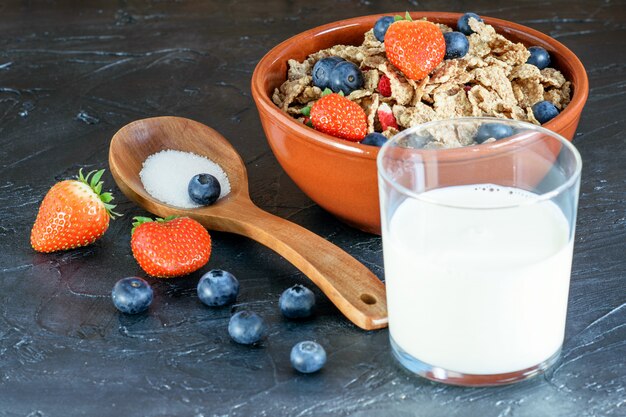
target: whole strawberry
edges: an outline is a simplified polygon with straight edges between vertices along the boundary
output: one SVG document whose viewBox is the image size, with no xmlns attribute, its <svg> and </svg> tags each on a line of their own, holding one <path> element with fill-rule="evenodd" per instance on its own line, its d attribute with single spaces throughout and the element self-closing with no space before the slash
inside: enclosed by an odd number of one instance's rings
<svg viewBox="0 0 626 417">
<path fill-rule="evenodd" d="M 442 61 L 445 55 L 446 46 L 443 34 L 435 24 L 426 21 L 399 20 L 390 25 L 385 36 L 385 47 L 387 58 L 395 66 L 408 78 L 414 80 L 421 80 L 433 71 Z"/>
<path fill-rule="evenodd" d="M 152 219 L 147 217 L 134 217 L 131 241 L 131 247 L 133 255 L 143 270 L 151 276 L 167 278 L 185 275 L 197 270 L 208 262 L 211 252 L 211 238 L 206 229 L 199 223 L 190 217 L 172 217 Z"/>
<path fill-rule="evenodd" d="M 367 117 L 363 109 L 357 104 L 339 94 L 332 93 L 324 96 L 314 103 L 310 112 L 310 119 L 312 124 L 315 129 L 333 136 L 351 141 L 359 141 L 363 139 L 367 133 Z"/>
<path fill-rule="evenodd" d="M 32 229 L 30 239 L 32 248 L 39 252 L 51 252 L 71 249 L 88 245 L 94 242 L 104 234 L 108 228 L 110 219 L 120 215 L 112 211 L 115 206 L 109 203 L 113 200 L 112 193 L 101 193 L 103 184 L 100 180 L 105 170 L 89 172 L 85 177 L 80 169 L 78 179 L 61 181 L 53 186 L 47 193 L 42 202 Z"/>
</svg>

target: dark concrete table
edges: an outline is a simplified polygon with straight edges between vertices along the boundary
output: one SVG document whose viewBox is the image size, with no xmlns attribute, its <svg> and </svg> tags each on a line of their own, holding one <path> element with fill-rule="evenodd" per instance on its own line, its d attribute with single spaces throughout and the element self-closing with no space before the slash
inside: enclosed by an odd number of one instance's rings
<svg viewBox="0 0 626 417">
<path fill-rule="evenodd" d="M 264 315 L 270 326 L 269 339 L 258 349 L 231 343 L 226 331 L 230 308 L 211 310 L 200 304 L 194 294 L 199 273 L 182 279 L 154 280 L 156 300 L 149 314 L 129 318 L 115 312 L 108 294 L 118 278 L 142 273 L 129 252 L 130 218 L 146 213 L 127 201 L 106 174 L 124 217 L 114 222 L 104 238 L 89 248 L 51 255 L 36 254 L 29 248 L 28 235 L 41 198 L 54 181 L 70 177 L 81 167 L 92 169 L 107 167 L 108 143 L 115 130 L 135 119 L 158 115 L 181 115 L 209 124 L 229 138 L 243 156 L 249 170 L 252 199 L 264 209 L 303 225 L 347 250 L 383 278 L 381 238 L 351 230 L 307 199 L 283 172 L 267 146 L 249 90 L 250 76 L 259 58 L 275 44 L 307 28 L 343 18 L 393 10 L 464 10 L 471 5 L 459 1 L 421 2 L 326 1 L 302 2 L 276 0 L 264 2 L 154 2 L 139 1 L 57 2 L 37 6 L 32 2 L 0 3 L 0 416 L 209 416 L 234 415 L 301 416 L 324 415 L 377 416 L 617 416 L 626 414 L 626 263 L 624 259 L 626 231 L 626 115 L 626 7 L 623 2 L 518 1 L 511 7 L 496 7 L 486 0 L 471 2 L 473 11 L 523 23 L 552 35 L 576 52 L 588 69 L 591 86 L 590 97 L 575 140 L 584 160 L 581 196 L 565 345 L 561 361 L 543 377 L 503 388 L 467 389 L 434 384 L 406 373 L 390 356 L 387 331 L 364 332 L 349 324 L 319 292 L 319 310 L 315 319 L 299 324 L 283 320 L 277 308 L 277 298 L 284 288 L 307 280 L 283 259 L 254 242 L 233 235 L 213 233 L 214 251 L 208 267 L 231 270 L 241 279 L 242 291 L 236 308 L 248 307 Z M 314 339 L 325 345 L 330 358 L 322 373 L 302 377 L 291 369 L 288 358 L 291 345 L 303 339 Z"/>
</svg>

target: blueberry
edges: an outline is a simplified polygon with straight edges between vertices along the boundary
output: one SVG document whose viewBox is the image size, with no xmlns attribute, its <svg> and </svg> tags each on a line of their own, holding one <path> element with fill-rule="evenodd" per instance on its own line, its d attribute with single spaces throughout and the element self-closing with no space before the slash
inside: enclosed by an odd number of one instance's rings
<svg viewBox="0 0 626 417">
<path fill-rule="evenodd" d="M 383 16 L 376 21 L 373 31 L 376 38 L 379 42 L 384 42 L 384 38 L 387 31 L 390 25 L 395 21 L 394 17 L 390 16 Z"/>
<path fill-rule="evenodd" d="M 538 46 L 533 46 L 528 48 L 530 55 L 526 63 L 531 64 L 535 66 L 540 70 L 545 68 L 549 66 L 551 61 L 549 53 L 543 48 Z"/>
<path fill-rule="evenodd" d="M 188 193 L 190 197 L 195 203 L 206 206 L 215 203 L 219 197 L 221 192 L 221 187 L 219 181 L 212 175 L 204 173 L 194 176 L 190 181 L 188 187 Z"/>
<path fill-rule="evenodd" d="M 559 110 L 554 106 L 554 104 L 548 101 L 541 101 L 532 106 L 532 110 L 535 118 L 542 124 L 546 123 L 555 117 L 559 114 Z"/>
<path fill-rule="evenodd" d="M 338 63 L 331 71 L 330 76 L 330 87 L 334 92 L 338 93 L 342 90 L 345 95 L 349 94 L 353 91 L 362 87 L 364 83 L 364 79 L 361 71 L 354 63 L 347 61 Z"/>
<path fill-rule="evenodd" d="M 127 314 L 134 314 L 142 312 L 148 309 L 153 299 L 153 291 L 148 282 L 141 278 L 137 277 L 128 277 L 118 281 L 113 288 L 112 293 L 112 299 L 113 303 L 118 310 Z"/>
<path fill-rule="evenodd" d="M 472 17 L 479 21 L 479 22 L 483 22 L 482 18 L 476 14 L 474 13 L 466 13 L 460 17 L 457 23 L 457 27 L 460 32 L 466 35 L 470 35 L 475 32 L 470 28 L 469 23 L 469 19 Z"/>
<path fill-rule="evenodd" d="M 312 315 L 314 304 L 315 306 L 315 296 L 312 291 L 300 284 L 296 284 L 282 293 L 279 300 L 279 308 L 284 316 L 291 319 L 308 317 Z"/>
<path fill-rule="evenodd" d="M 467 53 L 469 49 L 469 42 L 467 38 L 463 33 L 459 32 L 449 32 L 444 34 L 444 38 L 446 45 L 445 59 L 451 59 L 460 58 L 464 57 Z"/>
<path fill-rule="evenodd" d="M 320 370 L 326 362 L 327 355 L 323 347 L 319 344 L 313 341 L 303 341 L 295 344 L 291 351 L 290 358 L 292 366 L 298 371 L 302 373 L 312 373 Z"/>
<path fill-rule="evenodd" d="M 497 140 L 505 138 L 512 136 L 514 132 L 512 127 L 506 124 L 502 123 L 485 123 L 480 126 L 474 138 L 475 141 L 480 144 L 484 142 L 488 139 L 493 138 Z"/>
<path fill-rule="evenodd" d="M 360 143 L 366 145 L 368 145 L 380 147 L 385 143 L 387 142 L 387 138 L 382 134 L 377 132 L 374 132 L 367 134 L 364 138 Z"/>
<path fill-rule="evenodd" d="M 223 306 L 235 302 L 239 291 L 239 283 L 235 276 L 226 271 L 215 269 L 204 274 L 200 279 L 197 286 L 197 293 L 199 298 L 205 305 L 213 307 L 218 306 Z"/>
<path fill-rule="evenodd" d="M 261 316 L 253 312 L 244 310 L 236 313 L 231 318 L 229 322 L 228 329 L 229 334 L 234 341 L 238 343 L 247 345 L 257 343 L 264 337 L 266 329 L 265 323 Z"/>
<path fill-rule="evenodd" d="M 314 65 L 312 73 L 313 84 L 323 90 L 330 87 L 330 75 L 333 68 L 339 63 L 345 61 L 341 58 L 336 56 L 330 56 L 332 57 L 327 57 L 320 60 Z"/>
</svg>

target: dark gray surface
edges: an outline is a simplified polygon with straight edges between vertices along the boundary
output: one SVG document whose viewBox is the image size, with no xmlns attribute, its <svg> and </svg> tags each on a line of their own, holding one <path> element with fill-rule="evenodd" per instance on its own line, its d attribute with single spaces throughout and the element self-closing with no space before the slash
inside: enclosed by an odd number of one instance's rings
<svg viewBox="0 0 626 417">
<path fill-rule="evenodd" d="M 126 1 L 78 2 L 0 2 L 0 415 L 5 416 L 195 416 L 230 415 L 304 416 L 321 415 L 362 416 L 617 416 L 626 414 L 626 261 L 626 175 L 624 130 L 626 126 L 626 5 L 622 2 L 518 1 L 509 7 L 496 7 L 489 1 L 387 2 L 321 0 L 313 2 L 278 1 L 256 2 L 158 2 Z M 115 130 L 135 119 L 159 115 L 186 116 L 212 126 L 232 141 L 248 165 L 252 199 L 264 209 L 303 225 L 347 250 L 382 277 L 381 239 L 347 228 L 306 198 L 283 172 L 267 146 L 250 93 L 250 76 L 259 58 L 275 44 L 307 28 L 343 18 L 393 10 L 433 10 L 464 11 L 468 10 L 519 22 L 551 34 L 576 52 L 588 69 L 592 89 L 575 141 L 585 162 L 563 359 L 544 376 L 511 387 L 468 389 L 433 384 L 404 372 L 390 357 L 387 331 L 363 332 L 348 323 L 320 293 L 318 315 L 306 323 L 292 323 L 282 319 L 276 305 L 281 290 L 306 279 L 286 261 L 256 243 L 233 235 L 213 233 L 214 251 L 207 268 L 229 269 L 240 278 L 242 290 L 237 308 L 248 307 L 264 315 L 270 326 L 270 338 L 258 349 L 232 344 L 226 331 L 230 308 L 212 310 L 201 306 L 194 293 L 199 274 L 172 280 L 152 280 L 157 298 L 148 315 L 123 317 L 113 309 L 108 292 L 120 277 L 142 273 L 130 253 L 129 234 L 132 215 L 145 215 L 114 188 L 123 218 L 114 222 L 103 239 L 91 247 L 53 255 L 35 254 L 27 241 L 41 198 L 56 179 L 68 178 L 82 166 L 93 169 L 107 166 L 108 143 Z M 291 346 L 303 339 L 315 339 L 324 345 L 330 358 L 320 374 L 303 376 L 291 370 L 288 357 Z"/>
</svg>

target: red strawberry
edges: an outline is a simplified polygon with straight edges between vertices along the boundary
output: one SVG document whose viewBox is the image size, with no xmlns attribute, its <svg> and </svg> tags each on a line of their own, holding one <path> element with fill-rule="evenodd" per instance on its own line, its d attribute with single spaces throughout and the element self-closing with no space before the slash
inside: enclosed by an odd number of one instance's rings
<svg viewBox="0 0 626 417">
<path fill-rule="evenodd" d="M 378 86 L 378 90 L 381 95 L 385 97 L 390 97 L 392 94 L 390 78 L 385 75 L 382 75 L 379 81 Z"/>
<path fill-rule="evenodd" d="M 100 180 L 105 170 L 93 171 L 84 176 L 81 169 L 77 180 L 65 180 L 54 185 L 48 192 L 42 202 L 32 229 L 30 238 L 33 249 L 39 252 L 51 252 L 71 249 L 88 245 L 94 242 L 105 233 L 109 225 L 109 219 L 119 215 L 111 210 L 116 206 L 109 204 L 113 199 L 112 193 L 101 193 L 103 184 Z"/>
<path fill-rule="evenodd" d="M 398 125 L 390 107 L 387 103 L 382 103 L 379 107 L 377 111 L 377 115 L 381 125 L 383 131 L 385 131 L 388 127 L 392 127 L 398 130 Z"/>
<path fill-rule="evenodd" d="M 390 25 L 385 35 L 385 46 L 387 58 L 395 66 L 408 78 L 414 80 L 421 80 L 438 66 L 444 58 L 446 46 L 442 32 L 435 24 L 425 21 L 398 20 Z"/>
<path fill-rule="evenodd" d="M 363 139 L 367 133 L 367 117 L 364 111 L 359 105 L 336 93 L 332 93 L 324 96 L 314 103 L 311 109 L 310 116 L 311 121 L 315 129 L 328 134 L 351 141 L 359 141 Z"/>
<path fill-rule="evenodd" d="M 135 217 L 132 230 L 131 245 L 133 255 L 143 270 L 150 275 L 157 277 L 162 277 L 166 278 L 185 275 L 197 270 L 208 262 L 211 252 L 211 238 L 206 229 L 199 222 L 187 217 L 170 217 L 163 219 L 159 218 L 154 221 L 150 218 L 144 217 Z"/>
</svg>

